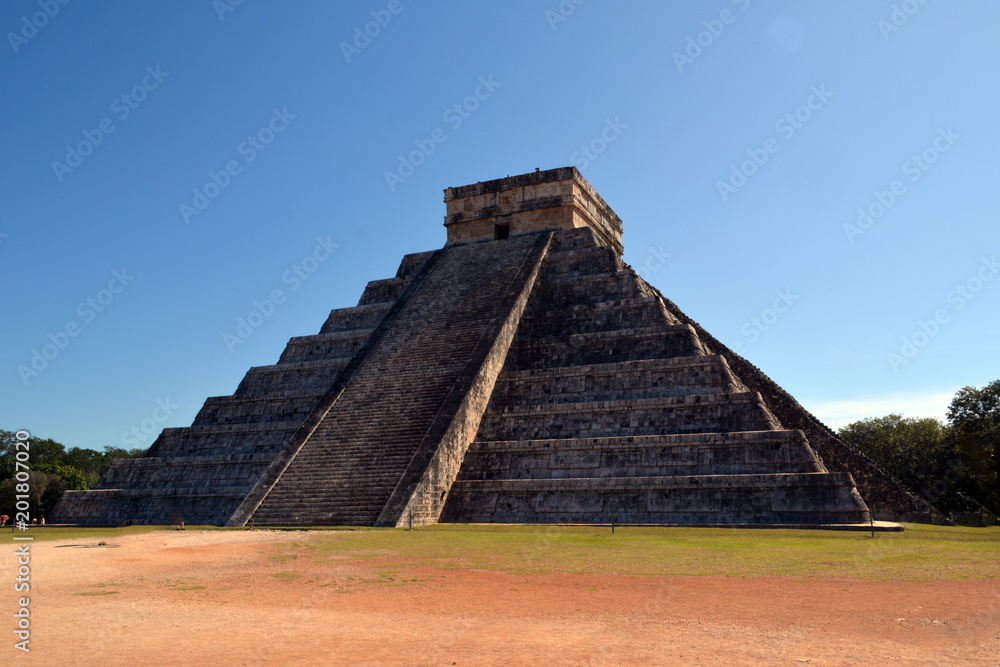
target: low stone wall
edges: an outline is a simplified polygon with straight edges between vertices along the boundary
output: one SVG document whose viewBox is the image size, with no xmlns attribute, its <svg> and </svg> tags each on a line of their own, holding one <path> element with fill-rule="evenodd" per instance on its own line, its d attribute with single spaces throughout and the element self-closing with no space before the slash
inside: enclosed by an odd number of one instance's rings
<svg viewBox="0 0 1000 667">
<path fill-rule="evenodd" d="M 621 478 L 663 476 L 772 474 L 778 471 L 789 473 L 825 472 L 802 432 L 785 430 L 729 433 L 710 433 L 537 440 L 482 441 L 466 455 L 462 478 L 471 482 L 505 479 L 536 479 L 617 477 Z"/>
<path fill-rule="evenodd" d="M 703 349 L 693 329 L 686 325 L 664 325 L 659 327 L 624 329 L 542 338 L 524 342 L 511 350 L 510 363 L 520 368 L 543 368 L 608 363 L 656 358 L 697 356 L 703 354 Z"/>
<path fill-rule="evenodd" d="M 640 398 L 671 395 L 681 396 L 699 394 L 739 392 L 745 390 L 733 377 L 723 357 L 717 354 L 663 359 L 647 359 L 613 363 L 530 370 L 506 373 L 498 379 L 492 399 L 494 406 L 502 406 L 515 401 L 523 405 L 527 396 L 532 403 L 558 403 L 578 401 L 608 401 L 627 395 L 632 398 Z"/>
<path fill-rule="evenodd" d="M 611 523 L 761 525 L 794 525 L 865 522 L 869 517 L 848 473 L 793 474 L 733 475 L 576 479 L 472 481 L 456 481 L 452 488 L 452 499 L 441 518 L 443 522 L 557 523 Z"/>
<path fill-rule="evenodd" d="M 660 434 L 774 430 L 781 428 L 756 393 L 745 392 L 733 394 L 700 394 L 689 396 L 513 406 L 492 410 L 483 421 L 478 440 L 526 439 Z"/>
</svg>

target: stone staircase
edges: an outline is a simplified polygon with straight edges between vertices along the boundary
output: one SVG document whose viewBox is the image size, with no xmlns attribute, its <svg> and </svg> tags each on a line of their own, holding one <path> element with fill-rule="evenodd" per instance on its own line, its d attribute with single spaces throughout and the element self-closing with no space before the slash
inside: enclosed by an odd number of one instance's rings
<svg viewBox="0 0 1000 667">
<path fill-rule="evenodd" d="M 441 516 L 443 522 L 597 522 L 797 525 L 866 522 L 869 515 L 848 473 L 828 473 L 800 430 L 784 430 L 757 392 L 748 391 L 721 356 L 707 354 L 693 327 L 677 322 L 660 299 L 610 248 L 599 245 L 590 228 L 558 232 L 547 256 L 477 434 L 466 455 Z"/>
<path fill-rule="evenodd" d="M 420 290 L 414 295 L 386 335 L 363 364 L 253 513 L 254 524 L 283 525 L 375 525 L 414 457 L 421 442 L 438 417 L 443 418 L 448 394 L 466 367 L 490 323 L 506 314 L 499 306 L 531 250 L 539 243 L 538 233 L 498 243 L 482 243 L 446 248 Z M 398 294 L 398 286 L 393 282 L 371 283 L 363 301 L 375 294 Z M 307 342 L 308 348 L 323 354 L 320 343 Z"/>
<path fill-rule="evenodd" d="M 333 310 L 317 335 L 291 339 L 275 365 L 251 368 L 232 396 L 209 397 L 189 428 L 165 428 L 144 459 L 117 460 L 94 490 L 67 492 L 49 520 L 54 522 L 96 524 L 152 523 L 169 524 L 182 519 L 188 523 L 220 524 L 226 522 L 276 458 L 281 453 L 340 373 L 363 345 L 419 269 L 433 253 L 425 252 L 405 256 L 395 278 L 370 282 L 357 306 Z"/>
</svg>

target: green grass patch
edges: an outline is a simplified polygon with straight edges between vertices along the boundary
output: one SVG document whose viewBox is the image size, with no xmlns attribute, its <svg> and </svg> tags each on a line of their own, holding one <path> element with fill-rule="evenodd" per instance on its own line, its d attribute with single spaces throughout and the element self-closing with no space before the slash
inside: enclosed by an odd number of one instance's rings
<svg viewBox="0 0 1000 667">
<path fill-rule="evenodd" d="M 276 573 L 272 573 L 272 576 L 276 578 L 289 579 L 296 579 L 305 576 L 296 572 L 278 572 Z"/>
<path fill-rule="evenodd" d="M 9 543 L 14 543 L 13 537 L 32 537 L 34 542 L 43 541 L 115 537 L 154 532 L 178 532 L 171 526 L 153 526 L 139 525 L 124 527 L 78 527 L 74 526 L 64 527 L 55 526 L 31 527 L 27 530 L 11 530 L 9 525 L 0 531 L 0 544 Z M 188 526 L 186 530 L 246 530 L 243 528 L 224 528 L 212 526 Z"/>
<path fill-rule="evenodd" d="M 409 568 L 422 565 L 445 569 L 483 569 L 527 576 L 558 573 L 648 575 L 782 576 L 909 580 L 981 578 L 1000 578 L 1000 528 L 944 527 L 910 523 L 902 533 L 878 533 L 874 540 L 865 532 L 801 530 L 617 526 L 614 535 L 607 526 L 445 525 L 422 526 L 413 530 L 324 527 L 309 531 L 307 537 L 274 545 L 278 551 L 271 563 L 292 563 L 300 554 L 316 562 L 384 560 L 375 567 L 380 576 L 376 581 L 405 581 L 412 577 Z M 31 535 L 36 541 L 110 539 L 127 535 L 174 530 L 168 526 L 135 526 L 119 528 L 60 528 L 47 526 L 26 531 L 0 532 L 0 542 L 11 542 L 14 535 Z M 241 530 L 245 528 L 191 527 L 187 530 Z M 278 572 L 274 576 L 292 578 L 293 572 Z"/>
<path fill-rule="evenodd" d="M 119 594 L 119 591 L 110 590 L 112 591 L 97 591 L 79 592 L 75 594 L 83 596 L 102 596 Z"/>
<path fill-rule="evenodd" d="M 917 580 L 1000 577 L 1000 527 L 982 528 L 942 527 L 912 524 L 902 533 L 878 533 L 874 540 L 868 533 L 807 530 L 741 529 L 618 526 L 614 535 L 608 527 L 494 526 L 434 525 L 410 531 L 391 529 L 319 536 L 310 545 L 315 557 L 360 560 L 387 558 L 404 561 L 378 570 L 396 574 L 402 566 L 418 563 L 449 569 L 464 568 L 493 570 L 525 575 L 561 573 L 643 575 L 782 576 Z"/>
<path fill-rule="evenodd" d="M 268 556 L 267 559 L 275 563 L 286 563 L 297 559 L 299 557 L 295 554 L 282 554 L 278 555 Z"/>
</svg>

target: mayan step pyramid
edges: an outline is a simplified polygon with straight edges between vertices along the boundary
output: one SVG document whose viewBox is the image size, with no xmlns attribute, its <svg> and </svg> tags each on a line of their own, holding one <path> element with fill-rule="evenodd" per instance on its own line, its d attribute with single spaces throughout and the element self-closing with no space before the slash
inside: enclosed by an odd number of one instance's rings
<svg viewBox="0 0 1000 667">
<path fill-rule="evenodd" d="M 208 398 L 190 427 L 164 429 L 144 459 L 117 461 L 93 490 L 66 493 L 51 519 L 83 524 L 172 523 L 243 525 L 413 525 L 443 522 L 691 524 L 700 525 L 849 525 L 869 522 L 871 506 L 879 519 L 935 520 L 934 510 L 826 428 L 764 374 L 701 329 L 622 261 L 621 220 L 575 168 L 560 168 L 445 190 L 447 242 L 443 249 L 404 256 L 395 277 L 369 282 L 357 306 L 333 310 L 317 334 L 291 339 L 275 365 L 251 368 L 232 396 Z"/>
</svg>

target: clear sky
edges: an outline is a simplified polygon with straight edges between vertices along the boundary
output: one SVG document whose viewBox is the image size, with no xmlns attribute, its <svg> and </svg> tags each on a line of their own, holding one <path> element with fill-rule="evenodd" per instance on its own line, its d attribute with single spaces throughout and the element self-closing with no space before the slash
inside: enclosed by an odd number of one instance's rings
<svg viewBox="0 0 1000 667">
<path fill-rule="evenodd" d="M 891 412 L 941 417 L 954 390 L 1000 378 L 1000 234 L 997 223 L 1000 202 L 1000 2 L 782 2 L 416 1 L 312 2 L 245 0 L 109 3 L 7 0 L 0 4 L 0 128 L 0 262 L 5 321 L 0 328 L 0 429 L 25 428 L 73 447 L 148 446 L 162 427 L 189 425 L 207 396 L 231 394 L 249 367 L 274 363 L 290 337 L 317 333 L 331 308 L 355 305 L 367 281 L 393 276 L 402 255 L 443 246 L 443 188 L 574 164 L 624 220 L 625 259 L 696 321 L 762 369 L 831 426 Z"/>
</svg>

